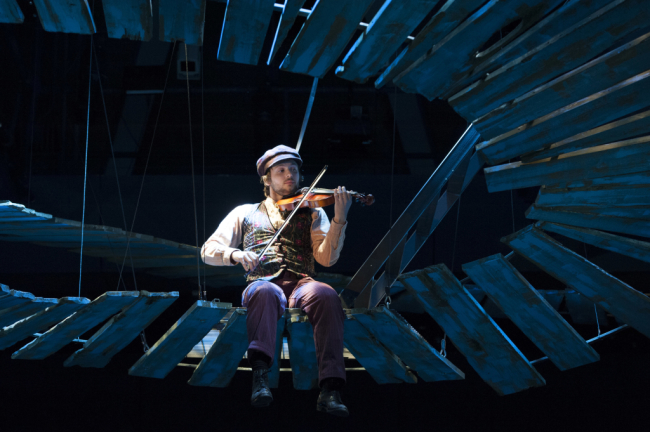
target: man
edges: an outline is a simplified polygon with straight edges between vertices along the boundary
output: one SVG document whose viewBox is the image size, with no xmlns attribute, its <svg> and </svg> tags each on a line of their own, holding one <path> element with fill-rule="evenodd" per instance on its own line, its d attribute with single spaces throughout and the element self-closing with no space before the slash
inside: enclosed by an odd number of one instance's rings
<svg viewBox="0 0 650 432">
<path fill-rule="evenodd" d="M 258 256 L 288 216 L 274 206 L 277 201 L 296 192 L 300 185 L 299 171 L 302 161 L 297 151 L 282 144 L 267 151 L 257 162 L 257 172 L 264 186 L 266 199 L 259 204 L 248 204 L 237 207 L 221 222 L 217 230 L 206 242 L 201 251 L 204 262 L 211 265 L 243 265 L 249 285 L 242 294 L 242 304 L 247 308 L 248 358 L 253 370 L 253 387 L 251 402 L 254 407 L 268 406 L 273 400 L 268 384 L 268 371 L 274 360 L 277 323 L 287 306 L 303 309 L 314 329 L 314 340 L 319 369 L 320 394 L 317 403 L 317 410 L 340 416 L 348 416 L 348 410 L 341 400 L 339 391 L 345 383 L 345 370 L 343 358 L 343 323 L 345 318 L 337 292 L 328 285 L 315 281 L 314 259 L 327 268 L 336 263 L 343 245 L 347 216 L 352 200 L 345 187 L 337 187 L 335 194 L 334 216 L 331 226 L 323 209 L 299 209 L 273 245 L 258 261 Z M 243 241 L 243 249 L 236 249 Z"/>
</svg>

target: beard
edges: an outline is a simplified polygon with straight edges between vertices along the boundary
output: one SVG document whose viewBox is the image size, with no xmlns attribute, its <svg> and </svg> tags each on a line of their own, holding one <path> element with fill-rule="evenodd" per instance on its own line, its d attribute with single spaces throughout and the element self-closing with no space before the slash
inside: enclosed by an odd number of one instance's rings
<svg viewBox="0 0 650 432">
<path fill-rule="evenodd" d="M 295 195 L 297 191 L 299 188 L 299 183 L 297 182 L 292 186 L 283 184 L 278 187 L 272 183 L 270 187 L 275 193 L 276 194 L 283 197 L 289 197 Z"/>
</svg>

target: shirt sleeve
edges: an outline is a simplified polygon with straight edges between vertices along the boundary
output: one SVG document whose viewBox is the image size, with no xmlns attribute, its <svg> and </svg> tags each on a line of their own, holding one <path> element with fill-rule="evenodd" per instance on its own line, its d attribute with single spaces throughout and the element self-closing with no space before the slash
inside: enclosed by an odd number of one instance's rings
<svg viewBox="0 0 650 432">
<path fill-rule="evenodd" d="M 216 266 L 231 266 L 235 264 L 230 259 L 233 252 L 238 251 L 237 247 L 242 243 L 242 227 L 244 218 L 248 214 L 251 205 L 243 205 L 237 207 L 227 215 L 219 225 L 216 231 L 210 236 L 201 249 L 201 257 L 206 264 Z"/>
<path fill-rule="evenodd" d="M 340 224 L 333 220 L 331 224 L 325 212 L 322 208 L 312 210 L 312 217 L 311 236 L 313 252 L 315 260 L 320 264 L 326 267 L 330 267 L 338 261 L 344 242 L 347 223 Z"/>
</svg>

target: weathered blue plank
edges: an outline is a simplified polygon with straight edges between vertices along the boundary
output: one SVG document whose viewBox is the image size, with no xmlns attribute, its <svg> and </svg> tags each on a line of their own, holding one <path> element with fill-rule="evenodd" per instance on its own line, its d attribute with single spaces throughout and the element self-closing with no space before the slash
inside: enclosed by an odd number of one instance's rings
<svg viewBox="0 0 650 432">
<path fill-rule="evenodd" d="M 532 162 L 555 156 L 561 154 L 627 139 L 650 133 L 650 111 L 644 111 L 644 112 L 627 117 L 592 129 L 585 132 L 581 132 L 573 136 L 552 144 L 545 149 L 533 152 L 522 156 L 522 161 L 527 162 Z"/>
<path fill-rule="evenodd" d="M 538 47 L 534 49 L 450 98 L 449 103 L 467 120 L 472 121 L 498 107 L 545 83 L 550 79 L 577 68 L 609 48 L 618 40 L 635 31 L 646 27 L 650 14 L 646 0 L 615 0 L 603 8 L 558 34 Z"/>
<path fill-rule="evenodd" d="M 478 8 L 486 1 L 484 0 L 447 0 L 447 1 L 415 37 L 415 38 L 407 47 L 402 50 L 375 82 L 375 87 L 380 88 L 392 80 L 427 52 L 432 47 L 437 44 L 450 33 Z"/>
<path fill-rule="evenodd" d="M 217 57 L 220 60 L 246 64 L 257 65 L 273 11 L 273 2 L 266 0 L 228 0 L 221 35 Z"/>
<path fill-rule="evenodd" d="M 31 342 L 12 354 L 12 359 L 27 359 L 32 360 L 43 359 L 54 353 L 86 332 L 134 302 L 139 295 L 139 291 L 109 291 L 94 300 Z"/>
<path fill-rule="evenodd" d="M 633 139 L 629 142 L 615 143 L 578 151 L 567 155 L 560 155 L 558 159 L 527 164 L 517 162 L 485 168 L 486 181 L 490 192 L 544 185 L 549 185 L 576 180 L 628 174 L 648 171 L 647 161 L 650 156 L 650 142 L 638 143 Z"/>
<path fill-rule="evenodd" d="M 9 286 L 5 285 L 0 283 L 0 298 L 9 295 L 10 290 Z"/>
<path fill-rule="evenodd" d="M 650 206 L 650 183 L 642 185 L 635 186 L 621 185 L 613 185 L 585 187 L 581 188 L 549 187 L 545 186 L 541 187 L 536 202 L 537 206 L 556 207 L 579 206 L 593 206 L 597 207 L 614 206 Z"/>
<path fill-rule="evenodd" d="M 650 106 L 650 101 L 644 96 L 650 92 L 650 70 L 607 89 L 562 108 L 504 134 L 478 145 L 477 148 L 489 163 L 494 164 L 534 151 L 539 150 L 566 138 L 571 137 L 578 133 L 607 123 Z"/>
<path fill-rule="evenodd" d="M 585 341 L 559 314 L 501 254 L 498 254 L 462 265 L 463 270 L 478 284 L 484 289 L 487 294 L 542 352 L 561 370 L 565 370 L 600 360 L 598 355 Z"/>
<path fill-rule="evenodd" d="M 361 20 L 372 4 L 374 0 L 327 0 L 316 3 L 298 35 L 292 44 L 290 50 L 280 66 L 282 70 L 310 75 L 321 78 L 325 75 L 343 51 L 353 36 Z"/>
<path fill-rule="evenodd" d="M 268 374 L 269 386 L 271 388 L 277 388 L 279 385 L 280 371 L 281 355 L 283 350 L 283 346 L 284 340 L 283 334 L 286 327 L 286 314 L 282 317 L 281 317 L 277 324 L 276 331 L 276 342 L 275 357 Z"/>
<path fill-rule="evenodd" d="M 287 36 L 297 17 L 301 8 L 305 1 L 306 0 L 286 0 L 283 9 L 276 31 L 272 47 L 266 64 L 270 64 Z"/>
<path fill-rule="evenodd" d="M 126 2 L 119 0 L 103 0 L 102 3 L 109 38 L 127 39 L 147 41 L 151 40 L 153 28 L 153 14 L 150 1 L 146 0 L 138 0 Z"/>
<path fill-rule="evenodd" d="M 86 341 L 82 349 L 75 352 L 64 362 L 64 366 L 74 366 L 102 368 L 108 364 L 114 355 L 123 349 L 132 341 L 178 298 L 178 292 L 164 293 L 150 293 L 146 291 L 140 291 L 140 295 L 136 301 L 108 321 L 105 325 Z"/>
<path fill-rule="evenodd" d="M 609 207 L 605 206 L 601 207 L 593 206 L 575 206 L 553 207 L 549 207 L 536 205 L 536 207 L 542 209 L 555 210 L 557 209 L 563 211 L 575 213 L 592 214 L 602 216 L 624 218 L 650 221 L 650 208 L 647 204 L 641 206 Z"/>
<path fill-rule="evenodd" d="M 484 138 L 492 138 L 516 128 L 521 125 L 541 117 L 555 110 L 587 97 L 596 92 L 613 86 L 622 81 L 646 71 L 650 65 L 650 33 L 647 33 L 557 78 L 518 97 L 506 105 L 501 106 L 476 120 L 474 124 Z"/>
<path fill-rule="evenodd" d="M 188 45 L 202 45 L 204 32 L 205 14 L 206 0 L 159 0 L 159 40 L 168 42 L 181 41 Z"/>
<path fill-rule="evenodd" d="M 0 0 L 0 23 L 20 23 L 24 22 L 24 16 L 20 8 L 15 0 Z"/>
<path fill-rule="evenodd" d="M 643 294 L 604 271 L 581 256 L 566 248 L 556 241 L 531 225 L 524 229 L 502 239 L 503 242 L 540 268 L 582 294 L 597 305 L 646 335 L 650 337 L 650 299 Z"/>
<path fill-rule="evenodd" d="M 482 78 L 527 53 L 534 50 L 548 41 L 553 37 L 587 17 L 612 1 L 613 0 L 570 0 L 546 16 L 511 42 L 486 56 L 482 56 L 482 60 L 467 77 L 456 83 L 452 89 L 443 95 L 445 99 L 454 94 L 459 92 L 478 79 Z"/>
<path fill-rule="evenodd" d="M 354 317 L 373 335 L 376 340 L 397 356 L 412 370 L 416 371 L 418 376 L 425 381 L 429 382 L 434 381 L 465 379 L 465 374 L 436 350 L 400 316 L 395 312 L 382 307 L 376 307 L 361 314 L 361 309 L 354 309 L 355 313 Z"/>
<path fill-rule="evenodd" d="M 546 231 L 554 232 L 573 239 L 614 252 L 618 253 L 650 263 L 650 243 L 619 236 L 612 234 L 590 229 L 586 229 L 559 224 L 544 222 L 538 222 L 535 226 Z"/>
<path fill-rule="evenodd" d="M 439 96 L 472 71 L 486 53 L 497 50 L 500 46 L 534 24 L 537 20 L 557 6 L 562 0 L 491 0 L 466 20 L 439 43 L 395 78 L 394 82 L 404 91 L 410 93 L 419 93 L 431 100 Z M 484 52 L 476 54 L 481 46 L 497 31 L 507 24 L 521 18 L 525 20 L 503 40 Z"/>
<path fill-rule="evenodd" d="M 378 384 L 397 383 L 416 383 L 417 379 L 414 374 L 410 372 L 400 359 L 377 341 L 374 337 L 355 317 L 355 309 L 347 310 L 347 318 L 345 322 L 344 333 L 344 342 L 345 346 L 355 358 L 366 370 Z M 361 310 L 361 314 L 366 310 Z"/>
<path fill-rule="evenodd" d="M 65 319 L 86 305 L 90 303 L 89 299 L 76 297 L 65 297 L 58 300 L 58 303 L 42 311 L 28 317 L 9 326 L 0 329 L 0 349 L 4 349 L 39 332 L 43 331 Z"/>
<path fill-rule="evenodd" d="M 344 58 L 341 65 L 336 70 L 336 76 L 360 83 L 365 83 L 370 77 L 374 76 L 389 63 L 391 57 L 413 31 L 436 5 L 437 1 L 427 0 L 407 0 L 401 1 L 385 0 L 381 8 Z"/>
<path fill-rule="evenodd" d="M 24 305 L 29 303 L 35 299 L 34 295 L 30 293 L 11 289 L 11 290 L 2 293 L 6 295 L 0 296 L 0 310 L 10 309 L 18 305 Z"/>
<path fill-rule="evenodd" d="M 526 218 L 531 219 L 582 227 L 598 229 L 615 232 L 646 237 L 650 237 L 650 222 L 646 220 L 642 220 L 600 215 L 596 214 L 559 211 L 563 208 L 557 208 L 537 207 L 534 203 L 526 212 Z"/>
<path fill-rule="evenodd" d="M 291 316 L 287 321 L 287 327 L 289 335 L 288 346 L 289 344 L 289 355 L 293 378 L 293 385 L 296 390 L 308 390 L 319 387 L 319 374 L 314 342 L 313 335 L 313 328 L 305 316 Z"/>
<path fill-rule="evenodd" d="M 201 361 L 188 382 L 190 385 L 201 386 L 226 387 L 230 382 L 235 373 L 240 362 L 248 346 L 248 342 L 246 326 L 246 309 L 237 308 L 229 318 L 219 336 L 206 355 Z"/>
<path fill-rule="evenodd" d="M 185 356 L 226 314 L 231 308 L 221 308 L 218 303 L 198 300 L 129 370 L 129 375 L 163 379 Z"/>
<path fill-rule="evenodd" d="M 37 297 L 25 303 L 15 305 L 7 309 L 0 310 L 0 328 L 11 325 L 11 324 L 35 314 L 58 303 L 58 299 Z M 1 298 L 0 302 L 2 302 Z"/>
<path fill-rule="evenodd" d="M 544 385 L 545 381 L 518 349 L 487 314 L 471 295 L 467 292 L 443 263 L 403 275 L 400 278 L 408 290 L 421 302 L 425 309 L 445 331 L 458 350 L 465 356 L 470 364 L 487 384 L 491 386 L 498 394 L 503 395 L 514 393 L 531 387 Z"/>
<path fill-rule="evenodd" d="M 34 0 L 34 4 L 37 10 L 39 18 L 44 30 L 51 32 L 59 32 L 85 34 L 91 34 L 96 33 L 96 29 L 90 9 L 86 0 L 74 1 L 42 0 Z"/>
</svg>

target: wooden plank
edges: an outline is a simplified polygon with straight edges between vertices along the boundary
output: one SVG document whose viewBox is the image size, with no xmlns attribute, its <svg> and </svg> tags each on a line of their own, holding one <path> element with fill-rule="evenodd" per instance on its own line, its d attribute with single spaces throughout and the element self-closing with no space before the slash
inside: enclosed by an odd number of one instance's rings
<svg viewBox="0 0 650 432">
<path fill-rule="evenodd" d="M 313 335 L 313 328 L 305 316 L 291 316 L 287 321 L 287 328 L 289 335 L 288 341 L 290 362 L 293 376 L 293 385 L 295 390 L 308 390 L 318 388 L 319 382 L 319 373 Z"/>
<path fill-rule="evenodd" d="M 366 370 L 378 384 L 399 383 L 416 383 L 417 379 L 415 376 L 398 357 L 377 341 L 373 334 L 355 319 L 354 309 L 348 311 L 344 329 L 344 345 L 356 359 Z"/>
<path fill-rule="evenodd" d="M 478 145 L 477 149 L 488 162 L 493 164 L 505 161 L 526 153 L 538 150 L 583 131 L 602 125 L 648 107 L 650 103 L 645 96 L 650 90 L 650 70 L 560 109 L 490 140 Z"/>
<path fill-rule="evenodd" d="M 553 207 L 586 206 L 600 207 L 615 206 L 621 207 L 626 206 L 646 206 L 650 205 L 650 183 L 645 185 L 629 186 L 625 185 L 597 186 L 578 188 L 552 187 L 542 186 L 535 203 L 540 206 Z"/>
<path fill-rule="evenodd" d="M 650 137 L 642 139 L 638 139 L 604 145 L 559 156 L 556 160 L 543 161 L 527 164 L 516 162 L 485 168 L 486 181 L 490 192 L 551 184 L 576 180 L 628 174 L 639 172 L 644 172 L 648 170 L 647 160 L 650 155 Z"/>
<path fill-rule="evenodd" d="M 487 294 L 542 352 L 561 370 L 565 370 L 600 360 L 599 355 L 586 342 L 559 314 L 501 254 L 498 254 L 462 265 L 463 271 L 469 275 L 474 281 L 484 289 Z"/>
<path fill-rule="evenodd" d="M 646 237 L 650 237 L 650 222 L 646 220 L 642 220 L 599 215 L 595 214 L 560 211 L 562 208 L 539 207 L 533 204 L 526 212 L 526 218 L 531 219 L 562 224 L 603 230 Z"/>
<path fill-rule="evenodd" d="M 650 111 L 644 111 L 644 112 L 620 119 L 575 135 L 552 144 L 541 150 L 530 153 L 522 156 L 521 160 L 524 162 L 532 162 L 556 156 L 560 154 L 588 148 L 636 137 L 642 135 L 646 135 L 650 133 Z"/>
<path fill-rule="evenodd" d="M 229 0 L 226 8 L 217 57 L 218 60 L 229 61 L 238 63 L 256 65 L 259 60 L 260 55 L 274 8 L 274 2 L 266 0 Z"/>
<path fill-rule="evenodd" d="M 206 0 L 159 0 L 159 40 L 168 42 L 181 41 L 188 45 L 202 45 L 204 32 L 205 14 Z"/>
<path fill-rule="evenodd" d="M 24 22 L 24 16 L 18 4 L 15 0 L 0 0 L 0 23 L 9 23 L 18 24 Z"/>
<path fill-rule="evenodd" d="M 276 341 L 275 358 L 268 375 L 269 385 L 270 388 L 278 388 L 279 384 L 280 372 L 281 355 L 283 350 L 283 346 L 284 340 L 283 334 L 286 327 L 286 319 L 283 315 L 280 319 L 277 324 L 276 331 Z"/>
<path fill-rule="evenodd" d="M 463 287 L 443 263 L 403 275 L 400 278 L 407 290 L 418 299 L 425 309 L 445 331 L 458 350 L 465 356 L 470 364 L 487 384 L 501 395 L 511 394 L 532 387 L 544 385 L 545 381 L 517 348 L 469 293 Z"/>
<path fill-rule="evenodd" d="M 0 299 L 8 295 L 10 295 L 9 294 L 11 290 L 8 286 L 0 283 Z"/>
<path fill-rule="evenodd" d="M 563 0 L 490 0 L 448 35 L 394 79 L 394 83 L 404 91 L 410 93 L 419 93 L 431 100 L 438 97 L 471 72 L 488 52 L 496 51 L 501 46 L 531 26 L 547 13 L 557 6 Z M 497 31 L 518 19 L 522 19 L 521 24 L 501 41 L 484 51 L 477 54 L 482 45 Z"/>
<path fill-rule="evenodd" d="M 632 239 L 596 230 L 573 227 L 566 225 L 543 222 L 539 222 L 534 226 L 545 231 L 552 232 L 604 249 L 644 261 L 650 263 L 650 243 Z"/>
<path fill-rule="evenodd" d="M 249 345 L 246 326 L 246 309 L 237 308 L 228 320 L 215 342 L 206 355 L 201 361 L 188 382 L 190 385 L 201 386 L 224 387 L 228 386 L 238 367 Z"/>
<path fill-rule="evenodd" d="M 287 36 L 297 17 L 301 8 L 305 2 L 305 0 L 286 0 L 284 4 L 282 12 L 275 35 L 272 47 L 266 64 L 270 64 Z"/>
<path fill-rule="evenodd" d="M 614 207 L 576 206 L 552 207 L 542 206 L 536 205 L 537 208 L 549 210 L 551 211 L 558 210 L 575 213 L 592 214 L 602 216 L 614 217 L 650 221 L 650 208 L 648 205 L 636 206 Z"/>
<path fill-rule="evenodd" d="M 482 78 L 542 45 L 558 34 L 582 20 L 613 1 L 611 0 L 570 0 L 547 15 L 511 42 L 481 57 L 482 61 L 467 76 L 460 80 L 441 97 L 446 99 L 459 92 L 474 82 Z"/>
<path fill-rule="evenodd" d="M 280 66 L 280 69 L 287 71 L 306 74 L 312 76 L 322 78 L 336 61 L 352 38 L 361 20 L 372 4 L 374 0 L 358 0 L 352 1 L 340 0 L 317 1 L 301 30 L 292 44 L 290 50 Z"/>
<path fill-rule="evenodd" d="M 219 307 L 219 303 L 198 300 L 129 370 L 129 375 L 163 379 L 185 356 L 226 314 L 231 309 Z"/>
<path fill-rule="evenodd" d="M 68 317 L 83 307 L 90 303 L 90 299 L 75 297 L 63 297 L 58 300 L 57 304 L 51 306 L 44 310 L 12 324 L 0 329 L 0 349 L 4 349 L 13 345 L 18 342 L 46 329 Z"/>
<path fill-rule="evenodd" d="M 388 65 L 392 56 L 395 52 L 435 6 L 437 2 L 429 0 L 408 0 L 397 2 L 390 0 L 385 0 L 382 6 L 364 31 L 343 59 L 342 65 L 336 68 L 336 76 L 363 84 L 371 77 L 377 75 L 379 71 Z"/>
<path fill-rule="evenodd" d="M 86 0 L 78 1 L 36 0 L 34 0 L 34 4 L 37 10 L 39 18 L 44 30 L 51 32 L 59 32 L 85 34 L 92 34 L 97 32 L 90 9 Z"/>
<path fill-rule="evenodd" d="M 123 349 L 132 341 L 178 298 L 178 292 L 164 293 L 152 293 L 145 291 L 140 291 L 140 295 L 136 301 L 112 318 L 100 329 L 84 343 L 83 348 L 72 354 L 63 364 L 68 367 L 74 366 L 102 368 L 108 364 L 114 355 Z"/>
<path fill-rule="evenodd" d="M 635 31 L 646 27 L 650 14 L 645 0 L 616 0 L 563 31 L 544 43 L 450 98 L 449 103 L 465 118 L 470 121 L 486 114 L 504 103 L 508 102 L 560 75 L 584 64 L 611 47 L 617 41 Z"/>
<path fill-rule="evenodd" d="M 37 313 L 58 303 L 58 299 L 37 297 L 26 303 L 17 304 L 7 309 L 0 310 L 0 328 L 8 326 L 14 323 Z"/>
<path fill-rule="evenodd" d="M 0 298 L 0 311 L 12 308 L 18 305 L 24 305 L 29 303 L 35 299 L 35 297 L 33 294 L 21 291 L 11 289 L 7 291 L 2 290 L 4 295 Z"/>
<path fill-rule="evenodd" d="M 146 0 L 138 0 L 126 2 L 119 0 L 103 0 L 102 3 L 109 38 L 128 39 L 142 41 L 148 41 L 152 38 L 153 24 L 153 14 L 150 1 Z"/>
<path fill-rule="evenodd" d="M 437 44 L 450 33 L 486 1 L 484 0 L 448 0 L 441 8 L 431 19 L 415 37 L 415 38 L 407 47 L 402 50 L 375 82 L 375 86 L 379 89 L 394 79 L 414 62 L 424 55 L 429 49 Z"/>
<path fill-rule="evenodd" d="M 540 86 L 479 118 L 474 124 L 484 138 L 493 138 L 515 128 L 579 100 L 585 98 L 598 91 L 614 86 L 623 80 L 637 75 L 647 70 L 650 64 L 650 33 L 647 33 L 551 81 Z"/>
<path fill-rule="evenodd" d="M 597 305 L 646 335 L 650 337 L 650 299 L 643 294 L 621 281 L 612 276 L 581 256 L 566 248 L 532 225 L 501 240 L 503 242 L 543 270 L 582 294 Z"/>
<path fill-rule="evenodd" d="M 375 339 L 403 361 L 411 370 L 417 372 L 418 377 L 427 382 L 435 381 L 465 379 L 465 374 L 432 347 L 419 333 L 394 311 L 381 307 L 364 310 L 360 309 L 353 309 L 355 318 L 373 335 Z"/>
<path fill-rule="evenodd" d="M 54 353 L 86 332 L 137 300 L 140 292 L 134 291 L 110 291 L 103 294 L 31 342 L 12 354 L 12 359 L 28 359 L 32 360 L 43 359 Z"/>
</svg>

